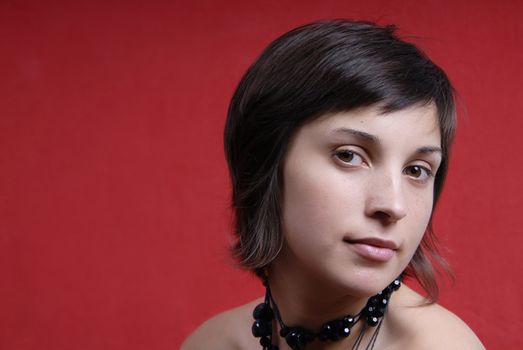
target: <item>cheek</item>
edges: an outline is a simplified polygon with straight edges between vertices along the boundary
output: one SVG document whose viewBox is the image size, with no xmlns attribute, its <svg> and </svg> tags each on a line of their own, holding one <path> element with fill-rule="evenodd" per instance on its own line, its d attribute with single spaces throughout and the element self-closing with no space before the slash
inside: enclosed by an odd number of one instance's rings
<svg viewBox="0 0 523 350">
<path fill-rule="evenodd" d="M 333 200 L 332 196 L 322 185 L 318 180 L 314 181 L 313 177 L 307 177 L 301 176 L 299 177 L 287 176 L 283 193 L 283 202 L 282 207 L 284 231 L 287 235 L 306 234 L 306 233 L 324 225 L 327 220 L 328 216 L 332 214 L 329 203 Z"/>
<path fill-rule="evenodd" d="M 330 245 L 340 240 L 348 226 L 351 217 L 357 211 L 355 207 L 356 203 L 364 201 L 357 198 L 358 194 L 348 190 L 360 188 L 353 183 L 349 187 L 347 181 L 337 172 L 328 170 L 327 166 L 320 166 L 315 167 L 301 168 L 296 167 L 288 170 L 284 177 L 284 185 L 282 203 L 282 220 L 284 236 L 291 246 L 299 241 L 303 244 L 313 243 L 320 246 Z"/>
<path fill-rule="evenodd" d="M 295 236 L 310 236 L 307 238 L 314 238 L 330 230 L 332 221 L 340 209 L 332 205 L 338 201 L 340 191 L 337 191 L 336 186 L 325 175 L 319 176 L 314 169 L 301 169 L 302 171 L 295 172 L 289 171 L 284 178 L 284 184 L 282 208 L 282 213 L 284 234 L 288 240 Z"/>
<path fill-rule="evenodd" d="M 412 249 L 415 250 L 418 246 L 422 239 L 425 233 L 430 220 L 432 215 L 432 195 L 426 195 L 422 196 L 418 195 L 411 203 L 413 203 L 409 211 L 410 213 L 410 233 L 409 242 L 411 242 Z"/>
</svg>

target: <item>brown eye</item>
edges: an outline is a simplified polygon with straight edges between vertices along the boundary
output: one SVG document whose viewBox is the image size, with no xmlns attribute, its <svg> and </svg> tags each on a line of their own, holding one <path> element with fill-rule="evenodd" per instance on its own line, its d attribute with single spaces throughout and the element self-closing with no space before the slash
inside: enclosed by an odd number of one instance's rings
<svg viewBox="0 0 523 350">
<path fill-rule="evenodd" d="M 355 166 L 361 165 L 363 162 L 363 158 L 358 154 L 348 149 L 340 149 L 335 152 L 335 156 L 337 159 L 345 164 Z"/>
<path fill-rule="evenodd" d="M 339 152 L 338 151 L 337 155 L 339 159 L 345 162 L 350 162 L 352 161 L 354 157 L 354 153 L 350 151 L 346 150 L 344 150 Z"/>
<path fill-rule="evenodd" d="M 424 167 L 413 165 L 415 166 L 410 166 L 405 169 L 404 172 L 406 175 L 420 180 L 426 180 L 430 177 L 432 176 L 432 172 L 428 169 Z"/>
<path fill-rule="evenodd" d="M 407 175 L 409 175 L 417 178 L 418 177 L 422 175 L 422 171 L 420 167 L 416 166 L 412 166 L 412 167 L 407 168 Z"/>
</svg>

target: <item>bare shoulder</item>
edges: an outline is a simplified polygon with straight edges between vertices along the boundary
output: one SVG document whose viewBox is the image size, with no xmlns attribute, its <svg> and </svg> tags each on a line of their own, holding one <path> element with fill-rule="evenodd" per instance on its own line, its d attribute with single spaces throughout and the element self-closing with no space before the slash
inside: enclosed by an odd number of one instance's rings
<svg viewBox="0 0 523 350">
<path fill-rule="evenodd" d="M 262 297 L 251 302 L 233 309 L 223 312 L 206 321 L 195 330 L 184 342 L 181 347 L 181 350 L 206 350 L 210 349 L 221 350 L 228 350 L 252 348 L 256 346 L 255 338 L 250 335 L 250 330 L 253 320 L 251 315 L 252 311 L 257 304 L 262 302 Z"/>
<path fill-rule="evenodd" d="M 484 350 L 485 348 L 479 339 L 469 327 L 457 316 L 448 310 L 437 304 L 423 305 L 424 298 L 406 286 L 402 286 L 401 291 L 398 295 L 397 301 L 391 304 L 390 314 L 393 314 L 394 322 L 390 322 L 397 325 L 396 332 L 400 332 L 405 336 L 400 338 L 405 339 L 402 345 L 402 349 L 413 349 L 434 350 L 438 349 L 455 350 Z"/>
</svg>

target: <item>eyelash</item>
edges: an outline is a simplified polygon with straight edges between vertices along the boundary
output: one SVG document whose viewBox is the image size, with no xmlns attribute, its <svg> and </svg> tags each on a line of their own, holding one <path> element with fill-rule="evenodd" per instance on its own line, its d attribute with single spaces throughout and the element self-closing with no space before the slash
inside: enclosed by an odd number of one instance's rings
<svg viewBox="0 0 523 350">
<path fill-rule="evenodd" d="M 404 174 L 408 176 L 421 183 L 425 183 L 435 176 L 434 175 L 433 171 L 427 167 L 420 165 L 411 165 L 406 167 L 403 171 Z M 357 152 L 350 149 L 337 149 L 333 151 L 333 157 L 337 159 L 344 166 L 350 166 L 355 167 L 361 164 L 352 164 L 353 158 L 356 157 L 360 158 L 362 164 L 364 163 L 366 164 L 365 158 Z M 413 176 L 408 174 L 408 171 L 413 169 L 417 168 L 426 174 L 424 178 L 420 180 L 420 177 Z M 349 162 L 345 161 L 341 158 L 341 155 L 351 155 L 352 157 Z"/>
</svg>

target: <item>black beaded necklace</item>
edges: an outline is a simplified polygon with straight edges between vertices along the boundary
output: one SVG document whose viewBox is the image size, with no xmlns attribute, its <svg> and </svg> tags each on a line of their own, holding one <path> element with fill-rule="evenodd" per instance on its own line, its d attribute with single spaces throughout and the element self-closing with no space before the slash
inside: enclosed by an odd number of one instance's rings
<svg viewBox="0 0 523 350">
<path fill-rule="evenodd" d="M 272 338 L 272 323 L 274 315 L 280 326 L 280 336 L 284 338 L 289 346 L 294 350 L 303 350 L 307 344 L 316 339 L 323 341 L 334 341 L 346 338 L 351 334 L 352 327 L 358 322 L 363 319 L 365 322 L 352 348 L 354 350 L 358 349 L 365 333 L 368 327 L 376 327 L 365 350 L 372 349 L 375 343 L 392 293 L 400 287 L 401 283 L 401 275 L 387 286 L 384 290 L 368 299 L 365 307 L 357 315 L 347 315 L 341 318 L 324 323 L 318 332 L 311 331 L 299 326 L 290 327 L 285 324 L 282 319 L 277 305 L 272 296 L 268 281 L 263 282 L 266 288 L 265 301 L 257 306 L 252 313 L 255 320 L 252 326 L 252 333 L 256 338 L 260 338 L 260 344 L 264 350 L 278 350 L 277 346 L 273 345 Z"/>
</svg>

